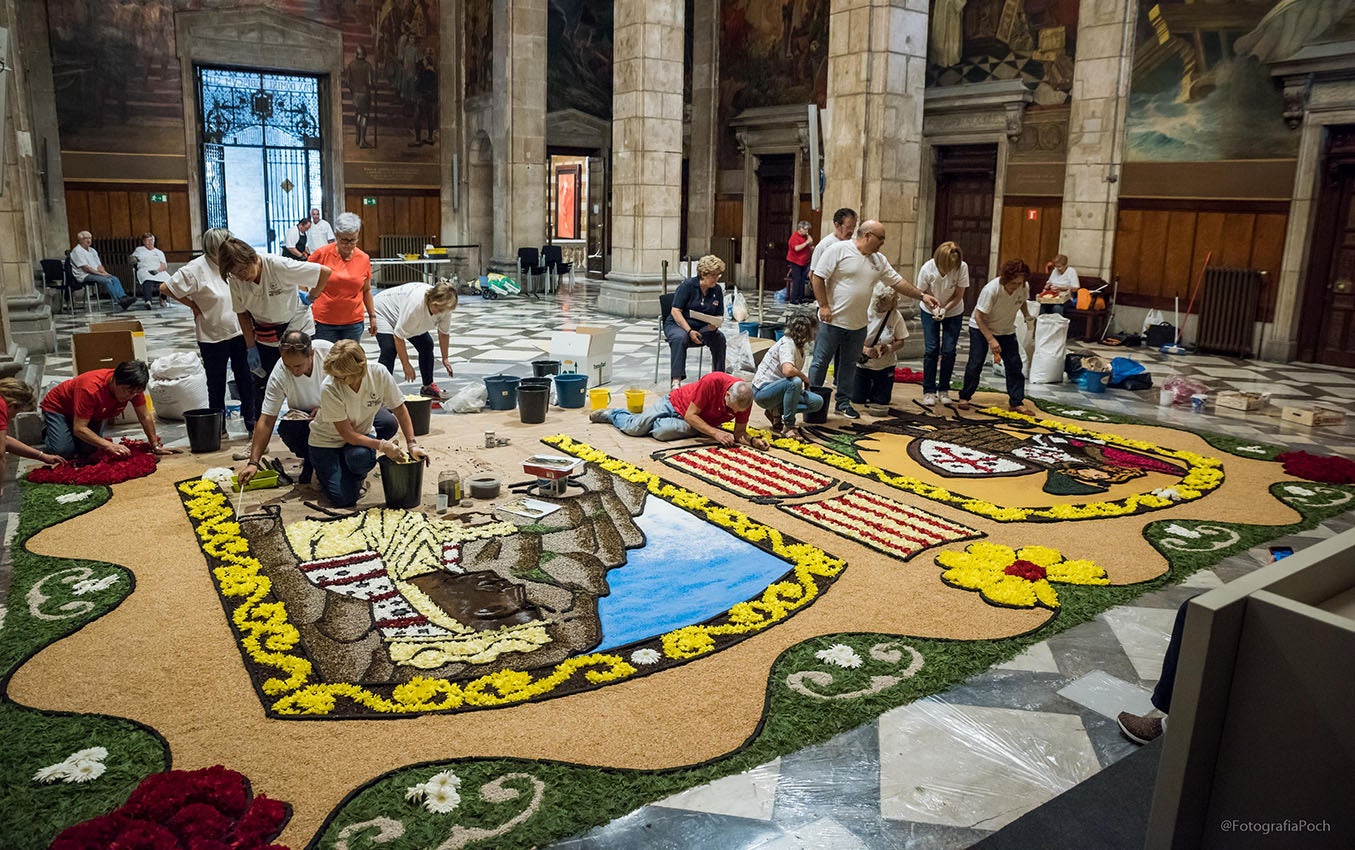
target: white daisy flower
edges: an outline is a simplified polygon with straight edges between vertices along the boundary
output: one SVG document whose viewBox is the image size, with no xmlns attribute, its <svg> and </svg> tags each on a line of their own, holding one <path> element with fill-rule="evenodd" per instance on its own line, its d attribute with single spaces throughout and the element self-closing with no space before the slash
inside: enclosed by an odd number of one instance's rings
<svg viewBox="0 0 1355 850">
<path fill-rule="evenodd" d="M 1161 488 L 1151 491 L 1151 495 L 1175 502 L 1180 501 L 1181 497 L 1178 491 L 1174 488 Z"/>
<path fill-rule="evenodd" d="M 72 585 L 73 594 L 79 596 L 101 591 L 111 586 L 117 582 L 120 577 L 116 574 L 115 573 L 98 580 L 83 580 Z"/>
<path fill-rule="evenodd" d="M 447 770 L 434 775 L 424 784 L 425 793 L 430 793 L 438 789 L 448 788 L 454 791 L 460 787 L 462 781 L 452 770 Z"/>
<path fill-rule="evenodd" d="M 63 762 L 39 769 L 32 777 L 34 782 L 49 783 L 66 778 L 67 772 L 67 763 Z"/>
<path fill-rule="evenodd" d="M 61 495 L 56 497 L 55 501 L 63 504 L 67 504 L 86 499 L 93 495 L 93 490 L 86 490 L 84 491 L 74 492 Z"/>
<path fill-rule="evenodd" d="M 1315 491 L 1300 485 L 1290 485 L 1286 487 L 1286 491 L 1291 494 L 1302 497 L 1310 497 L 1316 495 Z"/>
<path fill-rule="evenodd" d="M 1266 449 L 1261 446 L 1257 445 L 1252 445 L 1248 446 L 1238 446 L 1235 451 L 1257 454 L 1265 453 Z"/>
<path fill-rule="evenodd" d="M 642 648 L 633 652 L 630 659 L 633 663 L 641 665 L 651 665 L 657 663 L 661 660 L 661 655 L 657 650 L 650 648 Z"/>
<path fill-rule="evenodd" d="M 66 779 L 68 782 L 83 783 L 96 779 L 104 773 L 106 768 L 102 762 L 93 760 L 82 760 L 68 766 Z"/>
<path fill-rule="evenodd" d="M 70 763 L 85 760 L 94 760 L 101 761 L 107 757 L 108 751 L 102 747 L 94 747 L 77 751 L 67 758 L 67 762 Z"/>
<path fill-rule="evenodd" d="M 422 784 L 415 784 L 407 789 L 405 796 L 405 800 L 421 800 L 426 792 L 425 786 Z"/>
<path fill-rule="evenodd" d="M 450 813 L 458 806 L 461 798 L 458 792 L 453 787 L 445 785 L 432 788 L 428 788 L 424 806 L 430 813 L 441 814 Z"/>
<path fill-rule="evenodd" d="M 844 644 L 836 644 L 828 648 L 815 653 L 815 657 L 824 662 L 845 668 L 859 668 L 863 662 L 860 656 L 851 647 Z"/>
</svg>

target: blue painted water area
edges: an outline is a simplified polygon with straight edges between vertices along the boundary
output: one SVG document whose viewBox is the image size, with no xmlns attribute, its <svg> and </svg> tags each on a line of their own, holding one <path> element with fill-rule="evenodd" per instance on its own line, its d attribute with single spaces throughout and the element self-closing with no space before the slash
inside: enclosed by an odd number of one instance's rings
<svg viewBox="0 0 1355 850">
<path fill-rule="evenodd" d="M 644 514 L 635 520 L 647 537 L 647 546 L 627 551 L 627 563 L 606 573 L 611 595 L 597 600 L 603 636 L 597 651 L 611 649 L 705 620 L 728 610 L 735 604 L 761 594 L 765 588 L 790 570 L 792 565 L 706 521 L 651 495 L 646 501 Z"/>
</svg>

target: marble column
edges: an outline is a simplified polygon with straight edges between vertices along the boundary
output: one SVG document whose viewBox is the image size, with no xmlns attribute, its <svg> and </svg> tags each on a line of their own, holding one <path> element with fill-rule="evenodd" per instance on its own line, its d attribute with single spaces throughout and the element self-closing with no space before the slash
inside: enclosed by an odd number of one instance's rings
<svg viewBox="0 0 1355 850">
<path fill-rule="evenodd" d="M 677 273 L 680 234 L 683 98 L 684 73 L 682 49 L 685 21 L 684 0 L 619 0 L 614 4 L 612 227 L 612 266 L 599 295 L 599 309 L 618 316 L 656 316 L 662 261 L 669 262 L 670 288 Z"/>
<path fill-rule="evenodd" d="M 497 117 L 494 136 L 494 248 L 491 268 L 515 271 L 517 251 L 520 247 L 540 247 L 545 241 L 547 173 L 545 137 L 547 37 L 547 0 L 495 0 L 493 26 L 494 112 Z"/>
<path fill-rule="evenodd" d="M 714 221 L 714 201 L 718 180 L 719 37 L 720 33 L 717 3 L 696 3 L 693 7 L 693 46 L 691 135 L 688 156 L 687 237 L 686 252 L 694 258 L 710 252 Z"/>
<path fill-rule="evenodd" d="M 1080 5 L 1077 39 L 1077 53 L 1069 121 L 1059 252 L 1068 255 L 1070 264 L 1082 271 L 1108 279 L 1112 270 L 1114 243 L 1117 224 L 1118 182 L 1123 162 L 1124 140 L 1137 4 L 1120 0 L 1088 0 Z"/>
<path fill-rule="evenodd" d="M 836 208 L 855 208 L 863 218 L 881 220 L 887 231 L 886 255 L 902 274 L 910 275 L 917 224 L 922 148 L 922 129 L 928 26 L 928 0 L 831 0 L 826 114 L 822 118 L 826 183 L 823 206 L 826 221 Z"/>
</svg>

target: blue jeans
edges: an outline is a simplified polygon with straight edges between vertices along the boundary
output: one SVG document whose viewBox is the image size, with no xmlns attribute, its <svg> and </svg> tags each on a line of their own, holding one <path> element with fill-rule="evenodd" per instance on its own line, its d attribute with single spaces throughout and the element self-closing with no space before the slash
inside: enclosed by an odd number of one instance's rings
<svg viewBox="0 0 1355 850">
<path fill-rule="evenodd" d="M 769 412 L 782 414 L 785 427 L 794 427 L 796 415 L 802 412 L 814 412 L 823 408 L 824 400 L 821 395 L 803 389 L 801 381 L 797 378 L 783 378 L 754 390 L 754 402 Z"/>
<path fill-rule="evenodd" d="M 1024 403 L 1024 378 L 1020 356 L 1020 350 L 1016 333 L 994 336 L 1000 347 L 1010 405 L 1014 407 Z M 977 390 L 982 372 L 990 357 L 988 342 L 980 330 L 970 327 L 969 332 L 969 353 L 964 375 L 964 383 L 959 395 L 960 400 L 969 401 Z"/>
<path fill-rule="evenodd" d="M 629 436 L 650 436 L 659 441 L 671 441 L 695 436 L 698 432 L 688 424 L 684 418 L 676 412 L 669 400 L 665 397 L 657 406 L 638 414 L 633 414 L 624 409 L 611 410 L 611 421 L 613 425 Z"/>
<path fill-rule="evenodd" d="M 331 342 L 336 342 L 344 339 L 361 342 L 365 322 L 359 321 L 351 324 L 328 324 L 316 322 L 316 332 L 314 338 Z"/>
<path fill-rule="evenodd" d="M 370 448 L 352 445 L 347 445 L 338 448 L 309 446 L 310 459 L 317 481 L 330 502 L 337 507 L 350 507 L 355 505 L 361 493 L 361 485 L 376 463 L 376 452 Z"/>
<path fill-rule="evenodd" d="M 91 273 L 87 275 L 84 281 L 84 285 L 102 285 L 112 300 L 119 301 L 126 297 L 126 293 L 120 281 L 116 276 Z"/>
<path fill-rule="evenodd" d="M 41 411 L 44 422 L 44 441 L 47 453 L 58 455 L 69 460 L 81 455 L 85 455 L 94 452 L 96 447 L 77 438 L 73 431 L 73 419 L 63 414 L 45 411 Z M 91 420 L 88 427 L 96 434 L 102 436 L 104 420 Z"/>
<path fill-rule="evenodd" d="M 278 421 L 276 426 L 278 435 L 290 451 L 303 461 L 300 483 L 309 483 L 314 467 L 311 454 L 315 450 L 309 446 L 310 420 L 283 420 Z M 373 426 L 376 438 L 383 440 L 391 439 L 399 430 L 398 422 L 390 410 L 382 406 L 375 416 Z"/>
<path fill-rule="evenodd" d="M 823 387 L 830 359 L 836 363 L 835 383 L 836 395 L 835 408 L 840 411 L 851 407 L 852 393 L 856 384 L 857 357 L 863 352 L 867 334 L 867 327 L 848 330 L 829 324 L 821 324 L 809 372 L 811 386 Z"/>
<path fill-rule="evenodd" d="M 920 313 L 925 345 L 923 360 L 923 394 L 935 394 L 938 390 L 948 392 L 951 386 L 958 339 L 964 319 L 963 315 L 948 317 L 938 322 L 925 308 Z"/>
</svg>

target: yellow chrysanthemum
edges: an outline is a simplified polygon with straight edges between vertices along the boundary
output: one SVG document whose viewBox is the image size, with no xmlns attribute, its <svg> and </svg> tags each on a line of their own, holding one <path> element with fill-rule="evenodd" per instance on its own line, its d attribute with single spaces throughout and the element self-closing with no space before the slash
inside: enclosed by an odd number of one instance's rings
<svg viewBox="0 0 1355 850">
<path fill-rule="evenodd" d="M 957 588 L 979 592 L 986 602 L 1003 607 L 1031 608 L 1038 604 L 1050 609 L 1058 609 L 1058 596 L 1051 583 L 1090 585 L 1105 585 L 1109 583 L 1104 570 L 1089 560 L 1066 560 L 1059 551 L 1043 546 L 1028 546 L 1016 551 L 1009 547 L 988 542 L 970 544 L 963 552 L 941 552 L 936 559 L 937 564 L 947 568 L 942 574 L 943 582 Z"/>
</svg>

